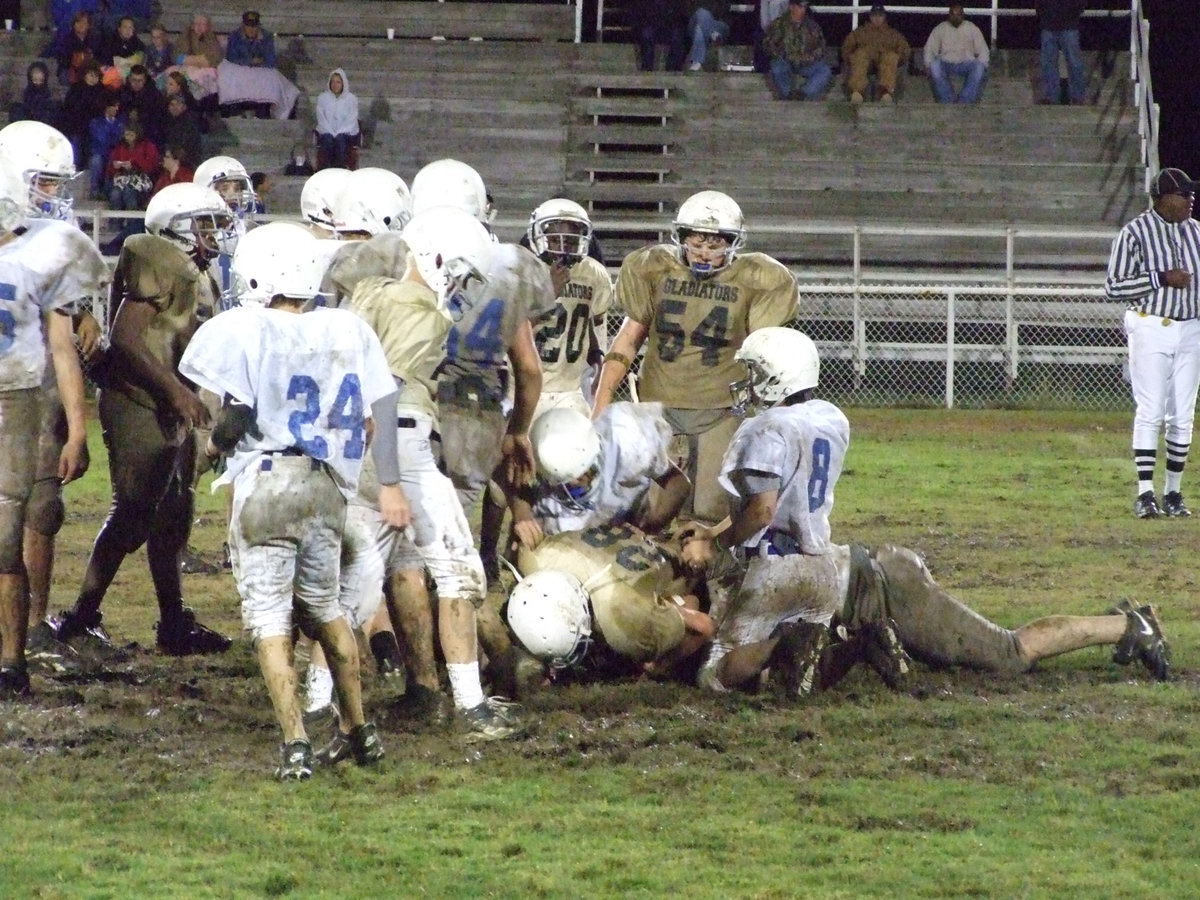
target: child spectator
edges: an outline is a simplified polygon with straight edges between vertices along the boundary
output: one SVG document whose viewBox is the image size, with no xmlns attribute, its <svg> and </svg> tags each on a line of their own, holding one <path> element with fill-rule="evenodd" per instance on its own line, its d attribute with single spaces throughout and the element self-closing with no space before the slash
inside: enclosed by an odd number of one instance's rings
<svg viewBox="0 0 1200 900">
<path fill-rule="evenodd" d="M 292 149 L 291 156 L 282 173 L 287 176 L 309 176 L 314 174 L 314 169 L 310 161 L 305 147 L 301 144 L 295 144 Z"/>
<path fill-rule="evenodd" d="M 160 23 L 156 23 L 150 30 L 151 44 L 145 48 L 145 59 L 144 64 L 152 78 L 157 79 L 176 63 L 175 49 L 164 26 Z"/>
<path fill-rule="evenodd" d="M 115 92 L 109 92 L 104 99 L 103 112 L 90 121 L 88 131 L 88 141 L 90 186 L 93 199 L 105 199 L 103 191 L 105 174 L 113 148 L 121 141 L 125 124 L 119 115 L 120 102 L 119 97 Z"/>
<path fill-rule="evenodd" d="M 158 147 L 145 136 L 139 123 L 135 121 L 126 121 L 123 128 L 121 141 L 112 150 L 106 172 L 106 178 L 109 185 L 109 201 L 111 209 L 122 210 L 132 210 L 143 209 L 153 188 L 161 161 Z"/>
<path fill-rule="evenodd" d="M 35 61 L 28 66 L 26 75 L 27 81 L 21 100 L 14 104 L 10 111 L 10 121 L 30 120 L 42 122 L 55 127 L 59 127 L 61 116 L 61 107 L 54 99 L 50 90 L 48 66 L 39 61 Z"/>
<path fill-rule="evenodd" d="M 98 62 L 93 60 L 85 69 L 83 78 L 68 89 L 62 105 L 61 131 L 70 139 L 75 150 L 76 168 L 82 170 L 89 162 L 89 128 L 93 117 L 102 114 L 106 93 L 101 81 L 101 70 Z"/>
</svg>

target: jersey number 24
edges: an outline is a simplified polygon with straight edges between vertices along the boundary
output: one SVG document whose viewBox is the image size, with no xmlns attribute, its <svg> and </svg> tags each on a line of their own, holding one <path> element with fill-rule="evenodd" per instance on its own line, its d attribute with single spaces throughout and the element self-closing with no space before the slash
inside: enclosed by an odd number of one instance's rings
<svg viewBox="0 0 1200 900">
<path fill-rule="evenodd" d="M 290 413 L 288 427 L 298 447 L 306 454 L 316 459 L 327 459 L 329 455 L 328 441 L 319 433 L 311 433 L 315 425 L 319 431 L 322 412 L 320 387 L 310 375 L 296 374 L 289 380 L 286 399 L 301 401 L 301 408 Z M 336 395 L 325 416 L 324 427 L 330 431 L 345 430 L 351 432 L 343 447 L 343 456 L 348 459 L 362 459 L 365 448 L 365 429 L 360 381 L 356 373 L 348 373 L 343 377 Z"/>
</svg>

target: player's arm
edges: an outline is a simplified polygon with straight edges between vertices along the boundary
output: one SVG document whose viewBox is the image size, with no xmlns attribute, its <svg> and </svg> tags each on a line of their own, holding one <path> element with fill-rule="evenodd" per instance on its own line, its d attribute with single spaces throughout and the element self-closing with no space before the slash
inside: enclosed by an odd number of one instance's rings
<svg viewBox="0 0 1200 900">
<path fill-rule="evenodd" d="M 535 469 L 535 464 L 532 447 L 528 437 L 528 431 L 541 393 L 542 377 L 541 365 L 530 321 L 523 321 L 519 327 L 513 342 L 508 351 L 508 358 L 513 371 L 515 391 L 514 408 L 508 423 L 502 446 L 507 480 L 513 484 L 523 484 L 532 480 Z"/>
<path fill-rule="evenodd" d="M 179 416 L 187 427 L 207 423 L 210 417 L 207 409 L 192 390 L 170 369 L 165 366 L 152 355 L 141 337 L 158 311 L 151 302 L 130 296 L 125 298 L 119 305 L 112 328 L 111 343 L 118 351 L 126 364 L 131 378 L 161 402 L 168 404 Z"/>
<path fill-rule="evenodd" d="M 592 417 L 594 421 L 612 402 L 613 393 L 626 376 L 649 333 L 649 326 L 626 317 L 609 351 L 604 357 L 604 363 L 600 375 L 592 410 Z"/>
<path fill-rule="evenodd" d="M 79 310 L 72 318 L 74 332 L 78 340 L 78 349 L 84 360 L 90 362 L 100 348 L 101 340 L 101 329 L 98 321 L 86 310 Z"/>
<path fill-rule="evenodd" d="M 56 311 L 45 314 L 44 319 L 53 366 L 68 425 L 68 436 L 60 456 L 57 473 L 63 484 L 82 476 L 87 470 L 89 463 L 87 444 L 83 378 L 72 337 L 71 318 L 65 312 Z"/>
<path fill-rule="evenodd" d="M 684 472 L 672 463 L 668 471 L 654 480 L 662 490 L 655 493 L 645 511 L 641 516 L 638 525 L 643 531 L 654 534 L 659 533 L 672 522 L 682 507 L 691 490 L 691 483 Z"/>
<path fill-rule="evenodd" d="M 738 547 L 747 539 L 770 525 L 776 513 L 779 493 L 777 488 L 749 495 L 745 504 L 729 518 L 728 527 L 723 527 L 724 523 L 708 528 L 700 526 L 689 526 L 685 533 L 681 558 L 685 565 L 697 570 L 709 564 L 719 552 Z"/>
<path fill-rule="evenodd" d="M 535 501 L 533 490 L 529 485 L 514 485 L 510 483 L 500 485 L 507 499 L 513 522 L 513 532 L 522 545 L 529 549 L 534 549 L 544 540 L 545 534 L 534 514 L 533 505 Z"/>
<path fill-rule="evenodd" d="M 397 430 L 394 424 L 397 420 L 397 404 L 400 388 L 371 403 L 372 422 L 382 423 L 380 427 L 374 429 L 371 450 L 380 486 L 379 503 L 381 516 L 386 524 L 395 528 L 406 528 L 412 521 L 411 507 L 399 483 L 400 479 Z M 395 379 L 401 387 L 403 381 Z"/>
</svg>

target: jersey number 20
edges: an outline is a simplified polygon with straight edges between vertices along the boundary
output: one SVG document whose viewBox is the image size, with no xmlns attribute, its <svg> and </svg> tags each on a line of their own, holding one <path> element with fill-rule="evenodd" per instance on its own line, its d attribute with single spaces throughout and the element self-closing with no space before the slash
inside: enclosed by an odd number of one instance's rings
<svg viewBox="0 0 1200 900">
<path fill-rule="evenodd" d="M 329 455 L 328 442 L 319 433 L 305 437 L 304 430 L 318 422 L 322 411 L 319 385 L 310 375 L 292 375 L 287 391 L 287 400 L 303 399 L 302 408 L 292 412 L 288 420 L 289 430 L 301 451 L 317 459 L 327 459 Z M 360 381 L 357 374 L 348 373 L 343 378 L 325 419 L 326 428 L 333 430 L 347 430 L 351 433 L 344 445 L 343 456 L 348 459 L 362 459 L 365 448 L 365 429 Z"/>
</svg>

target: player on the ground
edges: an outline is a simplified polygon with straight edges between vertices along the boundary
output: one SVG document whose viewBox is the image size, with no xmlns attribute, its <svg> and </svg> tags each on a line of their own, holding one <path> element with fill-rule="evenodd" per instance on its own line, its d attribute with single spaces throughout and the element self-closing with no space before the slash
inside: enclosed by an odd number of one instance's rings
<svg viewBox="0 0 1200 900">
<path fill-rule="evenodd" d="M 114 501 L 91 552 L 78 599 L 72 609 L 63 613 L 56 629 L 60 641 L 89 635 L 107 646 L 111 643 L 102 625 L 101 602 L 125 557 L 145 544 L 160 614 L 156 632 L 158 650 L 172 656 L 225 651 L 231 640 L 203 626 L 183 603 L 180 561 L 191 527 L 194 507 L 195 427 L 209 422 L 209 412 L 190 385 L 177 374 L 178 360 L 198 325 L 197 310 L 213 303 L 218 290 L 209 265 L 233 235 L 231 216 L 224 200 L 212 189 L 193 184 L 168 185 L 151 199 L 146 212 L 147 234 L 133 235 L 124 242 L 113 278 L 111 294 L 114 313 L 105 386 L 99 393 L 98 406 L 108 457 Z"/>
<path fill-rule="evenodd" d="M 727 513 L 727 500 L 717 483 L 722 458 L 739 423 L 730 410 L 728 384 L 740 376 L 733 356 L 748 334 L 763 327 L 784 325 L 796 315 L 798 294 L 795 279 L 785 266 L 765 254 L 740 252 L 746 236 L 742 211 L 730 197 L 717 191 L 701 191 L 683 202 L 674 221 L 674 244 L 659 244 L 632 252 L 624 259 L 616 282 L 616 300 L 626 317 L 605 358 L 592 413 L 597 416 L 609 403 L 644 344 L 646 352 L 638 380 L 639 399 L 662 402 L 677 439 L 686 446 L 686 472 L 695 490 L 689 510 L 702 521 L 716 522 Z"/>
<path fill-rule="evenodd" d="M 7 699 L 30 693 L 25 657 L 29 610 L 28 584 L 21 551 L 26 511 L 35 478 L 41 417 L 42 384 L 48 348 L 66 415 L 68 432 L 58 462 L 56 476 L 65 483 L 84 473 L 88 463 L 82 374 L 72 340 L 70 313 L 79 298 L 95 292 L 108 271 L 94 245 L 74 225 L 48 219 L 27 221 L 29 185 L 10 161 L 0 158 L 0 329 L 0 513 L 0 698 Z"/>
<path fill-rule="evenodd" d="M 233 263 L 237 307 L 199 327 L 182 357 L 180 372 L 223 398 L 206 454 L 229 454 L 226 470 L 213 486 L 232 484 L 234 497 L 229 540 L 245 626 L 250 632 L 284 738 L 278 779 L 299 779 L 311 776 L 313 752 L 303 725 L 292 658 L 294 623 L 315 635 L 333 665 L 346 754 L 362 765 L 378 761 L 384 752 L 373 723 L 364 722 L 357 645 L 338 603 L 339 563 L 347 497 L 354 492 L 369 440 L 379 474 L 382 520 L 395 527 L 404 527 L 411 517 L 400 487 L 394 428 L 397 389 L 377 337 L 361 319 L 343 310 L 320 309 L 302 314 L 320 287 L 315 239 L 300 225 L 272 223 L 251 231 L 240 242 Z"/>
</svg>

